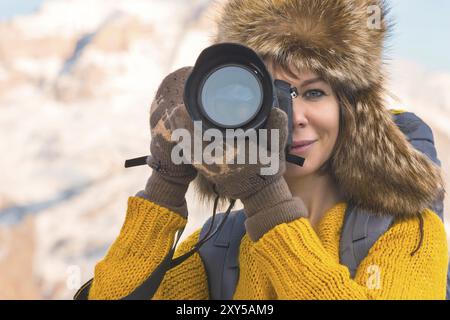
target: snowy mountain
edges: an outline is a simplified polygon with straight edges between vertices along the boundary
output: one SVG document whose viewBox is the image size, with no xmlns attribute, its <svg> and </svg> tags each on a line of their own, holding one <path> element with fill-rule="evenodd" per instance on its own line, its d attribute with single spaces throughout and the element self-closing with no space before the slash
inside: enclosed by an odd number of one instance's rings
<svg viewBox="0 0 450 320">
<path fill-rule="evenodd" d="M 79 272 L 80 282 L 91 278 L 95 263 L 105 254 L 108 247 L 117 235 L 125 214 L 127 198 L 143 188 L 150 172 L 147 167 L 125 169 L 123 165 L 126 159 L 149 154 L 148 110 L 159 83 L 166 74 L 184 65 L 193 65 L 197 56 L 208 44 L 211 27 L 204 17 L 205 1 L 113 1 L 65 0 L 46 2 L 39 12 L 0 24 L 0 147 L 4 155 L 0 160 L 2 168 L 0 190 L 0 275 L 1 279 L 0 298 L 70 298 L 81 283 L 72 284 L 73 272 Z M 185 235 L 189 233 L 205 219 L 209 208 L 201 206 L 192 200 L 189 205 L 192 218 Z"/>
</svg>

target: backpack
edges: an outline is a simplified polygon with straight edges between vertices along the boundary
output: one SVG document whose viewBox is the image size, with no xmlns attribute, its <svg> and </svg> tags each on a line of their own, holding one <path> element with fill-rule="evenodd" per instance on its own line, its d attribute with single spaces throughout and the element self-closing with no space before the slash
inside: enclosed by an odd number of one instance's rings
<svg viewBox="0 0 450 320">
<path fill-rule="evenodd" d="M 241 241 L 246 232 L 244 222 L 246 218 L 244 210 L 239 210 L 231 213 L 219 232 L 218 232 L 200 248 L 199 252 L 207 274 L 210 300 L 231 300 L 235 291 L 239 277 L 239 249 Z M 347 266 L 353 279 L 360 263 L 367 255 L 373 245 L 390 227 L 394 221 L 394 216 L 382 216 L 363 210 L 348 202 L 344 218 L 343 227 L 341 234 L 339 251 L 341 264 Z M 394 121 L 414 147 L 428 156 L 435 163 L 441 167 L 434 144 L 433 134 L 429 126 L 413 113 L 399 110 L 391 110 Z M 443 199 L 436 199 L 430 208 L 443 220 Z M 210 228 L 212 216 L 201 226 L 200 239 L 204 237 Z M 215 216 L 213 229 L 220 225 L 225 216 L 224 212 Z M 447 283 L 446 298 L 450 300 L 450 273 L 447 272 Z"/>
</svg>

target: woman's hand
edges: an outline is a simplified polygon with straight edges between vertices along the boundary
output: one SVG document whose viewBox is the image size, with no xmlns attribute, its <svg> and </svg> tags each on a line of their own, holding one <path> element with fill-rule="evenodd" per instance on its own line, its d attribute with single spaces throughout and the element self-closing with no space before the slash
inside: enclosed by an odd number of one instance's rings
<svg viewBox="0 0 450 320">
<path fill-rule="evenodd" d="M 247 139 L 245 143 L 234 143 L 234 145 L 229 145 L 223 142 L 222 147 L 224 154 L 230 155 L 232 160 L 229 164 L 226 157 L 215 157 L 221 161 L 217 163 L 208 164 L 203 160 L 201 164 L 193 164 L 204 177 L 215 185 L 216 192 L 223 196 L 234 199 L 245 199 L 281 177 L 285 170 L 285 149 L 288 131 L 288 124 L 287 115 L 281 109 L 273 108 L 266 123 L 267 134 L 262 134 L 268 139 Z M 261 152 L 266 160 L 270 160 L 270 163 L 262 163 Z M 244 158 L 246 162 L 239 161 L 239 158 Z M 250 157 L 257 161 L 249 161 Z M 256 130 L 254 138 L 259 133 Z M 270 172 L 263 172 L 271 168 Z"/>
<path fill-rule="evenodd" d="M 280 109 L 274 108 L 271 112 L 266 124 L 267 134 L 267 140 L 251 141 L 247 142 L 244 149 L 232 145 L 230 154 L 234 155 L 233 164 L 228 164 L 226 160 L 221 164 L 208 164 L 203 161 L 201 164 L 194 164 L 198 171 L 208 180 L 214 184 L 216 192 L 223 196 L 241 200 L 248 218 L 245 223 L 248 234 L 253 241 L 257 240 L 270 229 L 283 222 L 289 222 L 298 218 L 309 216 L 301 198 L 293 198 L 283 175 L 286 167 L 285 160 L 285 150 L 288 132 L 288 119 L 286 113 Z M 274 163 L 263 165 L 259 156 L 260 152 L 267 155 Z M 248 163 L 249 152 L 258 152 L 256 164 Z M 240 153 L 246 153 L 246 163 L 238 164 L 237 160 Z M 262 169 L 270 167 L 275 171 L 270 174 L 263 174 Z M 227 152 L 227 146 L 224 142 L 223 149 Z"/>
<path fill-rule="evenodd" d="M 171 140 L 171 135 L 174 130 L 187 127 L 192 128 L 192 121 L 186 111 L 183 100 L 184 84 L 193 67 L 184 67 L 168 75 L 162 82 L 158 89 L 150 110 L 150 124 L 151 138 L 150 149 L 151 155 L 147 160 L 147 164 L 154 170 L 146 185 L 145 190 L 140 191 L 135 195 L 142 197 L 187 217 L 187 208 L 185 200 L 185 194 L 191 181 L 196 177 L 197 173 L 196 169 L 190 164 L 173 164 L 171 157 L 172 148 L 177 144 Z"/>
</svg>

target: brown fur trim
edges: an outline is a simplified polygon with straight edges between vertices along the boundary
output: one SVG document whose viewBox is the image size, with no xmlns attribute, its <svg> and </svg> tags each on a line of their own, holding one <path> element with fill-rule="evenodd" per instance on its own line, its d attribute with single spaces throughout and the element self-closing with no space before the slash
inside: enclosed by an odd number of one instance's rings
<svg viewBox="0 0 450 320">
<path fill-rule="evenodd" d="M 391 112 L 384 107 L 384 102 L 381 98 L 381 88 L 372 87 L 368 92 L 363 92 L 355 102 L 355 115 L 352 122 L 345 124 L 345 133 L 342 138 L 347 142 L 336 153 L 332 161 L 332 173 L 348 199 L 368 210 L 381 214 L 390 214 L 402 217 L 413 216 L 430 206 L 434 199 L 443 197 L 444 185 L 440 168 L 433 163 L 428 157 L 415 149 L 407 140 L 393 120 Z"/>
<path fill-rule="evenodd" d="M 386 18 L 389 9 L 385 2 L 380 0 L 233 0 L 229 0 L 221 9 L 218 25 L 218 32 L 214 42 L 237 42 L 250 47 L 262 56 L 271 56 L 281 63 L 289 63 L 301 70 L 311 70 L 322 76 L 331 83 L 341 83 L 352 89 L 366 88 L 382 79 L 382 54 L 384 41 L 389 32 L 391 23 Z M 368 10 L 370 5 L 376 5 L 379 10 L 381 18 L 379 28 L 374 28 L 371 19 L 374 15 Z"/>
</svg>

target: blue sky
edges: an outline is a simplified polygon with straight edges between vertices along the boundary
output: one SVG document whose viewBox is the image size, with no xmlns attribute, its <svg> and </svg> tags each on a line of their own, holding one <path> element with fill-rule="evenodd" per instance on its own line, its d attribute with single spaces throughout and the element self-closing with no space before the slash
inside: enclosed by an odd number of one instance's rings
<svg viewBox="0 0 450 320">
<path fill-rule="evenodd" d="M 397 23 L 393 37 L 391 41 L 393 58 L 405 58 L 417 61 L 428 68 L 434 70 L 445 70 L 450 73 L 450 0 L 389 0 L 393 9 L 392 13 Z"/>
<path fill-rule="evenodd" d="M 0 0 L 0 20 L 3 20 L 12 16 L 16 15 L 25 14 L 33 11 L 37 9 L 44 0 Z"/>
<path fill-rule="evenodd" d="M 433 71 L 445 71 L 450 72 L 450 0 L 388 0 L 393 8 L 392 13 L 397 23 L 393 37 L 390 43 L 391 48 L 389 54 L 390 57 L 395 59 L 402 58 L 413 60 Z M 44 0 L 0 0 L 0 21 L 15 15 L 25 14 L 37 9 Z"/>
</svg>

